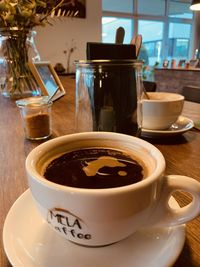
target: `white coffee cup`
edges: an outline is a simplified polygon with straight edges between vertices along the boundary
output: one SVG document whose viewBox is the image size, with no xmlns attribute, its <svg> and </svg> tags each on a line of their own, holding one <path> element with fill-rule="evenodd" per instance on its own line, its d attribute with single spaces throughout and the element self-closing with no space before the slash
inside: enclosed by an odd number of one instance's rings
<svg viewBox="0 0 200 267">
<path fill-rule="evenodd" d="M 170 128 L 171 125 L 176 122 L 179 116 L 181 115 L 184 103 L 184 96 L 183 96 L 179 94 L 167 92 L 148 92 L 149 99 L 144 98 L 142 101 L 142 128 L 146 129 L 157 130 L 162 130 Z"/>
<path fill-rule="evenodd" d="M 31 151 L 26 160 L 26 167 L 31 193 L 43 217 L 58 234 L 69 240 L 82 245 L 91 246 L 101 246 L 110 244 L 122 240 L 141 228 L 172 226 L 185 223 L 199 215 L 200 211 L 200 183 L 193 179 L 188 177 L 176 175 L 168 176 L 164 175 L 165 169 L 165 161 L 163 156 L 159 150 L 149 143 L 141 139 L 123 134 L 104 132 L 88 132 L 68 135 L 56 138 L 41 144 Z M 147 170 L 148 174 L 142 181 L 134 184 L 114 188 L 100 189 L 94 189 L 74 188 L 53 183 L 47 180 L 43 177 L 44 167 L 51 159 L 68 151 L 76 150 L 92 147 L 119 149 L 138 159 Z M 178 190 L 182 190 L 191 194 L 193 198 L 192 202 L 185 207 L 174 209 L 169 206 L 169 199 L 173 192 Z"/>
</svg>

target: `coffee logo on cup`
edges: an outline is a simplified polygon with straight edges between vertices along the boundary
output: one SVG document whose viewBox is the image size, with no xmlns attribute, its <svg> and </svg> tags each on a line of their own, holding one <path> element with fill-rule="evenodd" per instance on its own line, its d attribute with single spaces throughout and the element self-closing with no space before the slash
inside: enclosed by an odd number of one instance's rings
<svg viewBox="0 0 200 267">
<path fill-rule="evenodd" d="M 108 156 L 102 156 L 97 159 L 93 160 L 89 162 L 85 161 L 86 166 L 82 168 L 84 169 L 83 170 L 87 176 L 94 176 L 97 174 L 107 176 L 111 175 L 108 171 L 106 172 L 100 172 L 101 169 L 105 167 L 111 167 L 109 168 L 120 167 L 127 167 L 126 164 L 122 163 L 116 158 Z M 128 172 L 120 170 L 118 173 L 119 176 L 126 176 Z"/>
<path fill-rule="evenodd" d="M 70 212 L 64 209 L 59 208 L 50 209 L 47 215 L 47 222 L 52 225 L 55 229 L 56 230 L 62 234 L 66 235 L 69 239 L 73 238 L 77 239 L 83 239 L 88 240 L 92 238 L 91 235 L 86 232 L 87 227 L 86 226 L 84 222 L 78 217 Z"/>
</svg>

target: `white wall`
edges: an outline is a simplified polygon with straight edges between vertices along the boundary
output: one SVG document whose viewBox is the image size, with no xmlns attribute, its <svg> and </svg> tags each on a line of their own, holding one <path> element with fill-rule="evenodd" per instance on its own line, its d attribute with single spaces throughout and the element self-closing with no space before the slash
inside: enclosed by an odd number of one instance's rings
<svg viewBox="0 0 200 267">
<path fill-rule="evenodd" d="M 97 42 L 101 41 L 101 19 L 102 15 L 101 0 L 86 0 L 86 19 L 65 17 L 63 18 L 55 18 L 52 20 L 53 26 L 47 25 L 44 27 L 36 27 L 37 34 L 35 38 L 35 42 L 38 50 L 43 61 L 50 61 L 53 66 L 57 63 L 62 63 L 65 68 L 67 67 L 67 54 L 63 54 L 66 49 L 67 53 L 70 48 L 71 44 L 77 48 L 74 51 L 71 56 L 70 63 L 70 71 L 73 72 L 74 68 L 73 61 L 79 59 L 86 59 L 86 45 L 87 41 Z"/>
</svg>

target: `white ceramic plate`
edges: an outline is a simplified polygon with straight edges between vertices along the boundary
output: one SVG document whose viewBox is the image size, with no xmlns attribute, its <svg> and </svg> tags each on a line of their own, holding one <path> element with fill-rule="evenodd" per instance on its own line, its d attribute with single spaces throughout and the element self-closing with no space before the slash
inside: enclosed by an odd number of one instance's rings
<svg viewBox="0 0 200 267">
<path fill-rule="evenodd" d="M 95 267 L 142 267 L 146 266 L 151 267 L 168 267 L 173 264 L 179 255 L 183 247 L 185 239 L 185 226 L 181 225 L 173 228 L 153 229 L 139 231 L 128 238 L 122 241 L 109 246 L 97 248 L 92 248 L 80 246 L 70 242 L 57 235 L 40 216 L 35 207 L 30 191 L 28 190 L 19 197 L 11 208 L 8 214 L 4 225 L 3 234 L 4 249 L 11 264 L 15 267 Z M 171 202 L 172 206 L 177 207 L 177 202 L 171 197 Z"/>
<path fill-rule="evenodd" d="M 145 137 L 159 137 L 166 136 L 178 135 L 182 134 L 187 131 L 193 128 L 194 126 L 194 124 L 192 120 L 188 118 L 183 116 L 179 116 L 178 120 L 168 129 L 166 130 L 158 130 L 142 129 L 142 136 Z"/>
</svg>

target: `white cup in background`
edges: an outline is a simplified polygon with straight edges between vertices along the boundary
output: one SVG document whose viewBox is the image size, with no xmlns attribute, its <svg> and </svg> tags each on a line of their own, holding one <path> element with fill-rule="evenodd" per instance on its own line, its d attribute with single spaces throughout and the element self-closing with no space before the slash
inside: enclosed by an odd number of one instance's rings
<svg viewBox="0 0 200 267">
<path fill-rule="evenodd" d="M 179 94 L 167 92 L 148 92 L 148 95 L 150 99 L 146 99 L 146 98 L 142 100 L 142 128 L 146 129 L 155 130 L 164 130 L 170 128 L 171 125 L 176 122 L 179 116 L 181 115 L 184 103 L 184 96 L 183 96 Z"/>
</svg>

